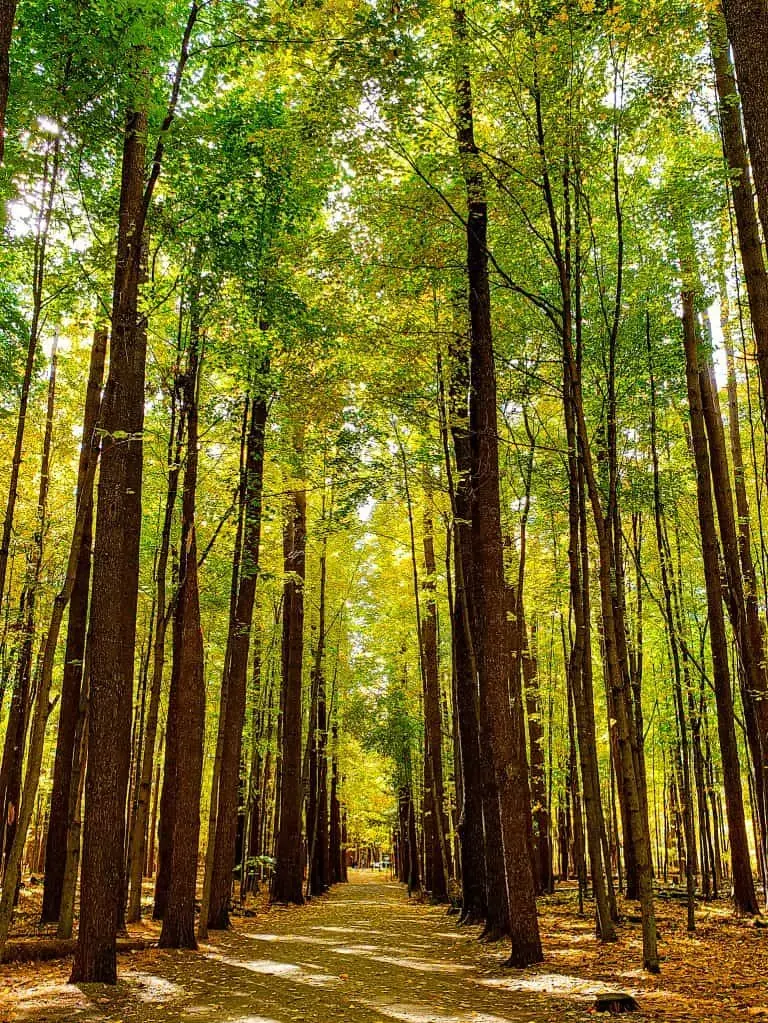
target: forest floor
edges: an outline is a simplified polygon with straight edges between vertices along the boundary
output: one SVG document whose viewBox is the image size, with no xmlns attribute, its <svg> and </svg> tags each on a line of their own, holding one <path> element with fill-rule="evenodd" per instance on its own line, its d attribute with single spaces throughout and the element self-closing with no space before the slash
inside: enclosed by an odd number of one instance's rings
<svg viewBox="0 0 768 1023">
<path fill-rule="evenodd" d="M 641 1007 L 635 1018 L 671 1023 L 696 1020 L 731 1021 L 768 1017 L 768 932 L 735 919 L 724 904 L 702 907 L 696 936 L 686 935 L 683 908 L 670 900 L 659 900 L 662 975 L 650 978 L 640 970 L 639 926 L 624 924 L 618 944 L 601 947 L 594 939 L 592 921 L 576 916 L 572 890 L 541 902 L 546 961 L 524 972 L 502 968 L 504 946 L 479 944 L 476 929 L 460 929 L 443 908 L 408 899 L 402 887 L 381 874 L 352 871 L 351 882 L 301 908 L 270 908 L 236 920 L 235 930 L 217 933 L 195 953 L 149 949 L 119 956 L 120 981 L 115 987 L 68 984 L 69 960 L 0 966 L 0 1022 L 20 1023 L 316 1023 L 342 1019 L 350 1023 L 538 1023 L 595 1019 L 590 1012 L 595 995 L 615 990 L 633 994 Z"/>
</svg>

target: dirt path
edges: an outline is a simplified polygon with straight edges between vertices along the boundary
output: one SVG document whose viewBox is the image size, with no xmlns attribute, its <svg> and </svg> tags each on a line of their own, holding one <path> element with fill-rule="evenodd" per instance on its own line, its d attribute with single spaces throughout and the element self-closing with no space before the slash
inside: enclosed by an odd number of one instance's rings
<svg viewBox="0 0 768 1023">
<path fill-rule="evenodd" d="M 74 988 L 66 983 L 68 963 L 41 964 L 34 983 L 3 994 L 3 975 L 0 969 L 0 1020 L 35 1023 L 70 1023 L 76 1021 L 123 1023 L 323 1023 L 339 1019 L 354 1023 L 385 1023 L 388 1019 L 410 1023 L 541 1023 L 552 1020 L 585 1020 L 590 1002 L 586 991 L 563 990 L 551 972 L 552 964 L 524 974 L 500 968 L 504 948 L 480 946 L 475 932 L 458 929 L 443 908 L 408 902 L 404 889 L 381 875 L 364 874 L 301 909 L 274 909 L 234 932 L 220 934 L 196 953 L 153 950 L 120 957 L 120 983 L 114 988 L 93 985 Z"/>
</svg>

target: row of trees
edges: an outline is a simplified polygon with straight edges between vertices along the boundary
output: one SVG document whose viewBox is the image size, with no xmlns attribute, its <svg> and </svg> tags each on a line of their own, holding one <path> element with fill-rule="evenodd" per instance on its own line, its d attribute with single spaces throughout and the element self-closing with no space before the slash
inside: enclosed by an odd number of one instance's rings
<svg viewBox="0 0 768 1023">
<path fill-rule="evenodd" d="M 380 847 L 391 830 L 400 878 L 443 902 L 460 892 L 462 919 L 511 942 L 510 964 L 525 967 L 543 957 L 535 897 L 573 872 L 582 904 L 590 887 L 600 939 L 616 940 L 617 887 L 641 904 L 644 966 L 658 970 L 653 877 L 684 879 L 691 929 L 697 897 L 731 888 L 739 912 L 758 912 L 754 870 L 767 886 L 765 606 L 768 562 L 762 519 L 766 474 L 768 124 L 761 38 L 765 0 L 705 6 L 558 4 L 463 5 L 249 10 L 225 3 L 42 13 L 28 0 L 15 29 L 10 93 L 0 58 L 0 130 L 6 125 L 1 367 L 10 393 L 1 427 L 11 455 L 0 549 L 3 862 L 0 945 L 7 939 L 25 862 L 45 867 L 43 919 L 71 934 L 79 871 L 81 897 L 73 980 L 116 980 L 116 933 L 141 915 L 144 876 L 152 875 L 162 945 L 185 948 L 230 921 L 236 867 L 244 898 L 254 869 L 274 855 L 273 900 L 298 903 L 344 877 L 347 838 Z M 0 48 L 9 53 L 14 11 L 1 10 Z"/>
</svg>

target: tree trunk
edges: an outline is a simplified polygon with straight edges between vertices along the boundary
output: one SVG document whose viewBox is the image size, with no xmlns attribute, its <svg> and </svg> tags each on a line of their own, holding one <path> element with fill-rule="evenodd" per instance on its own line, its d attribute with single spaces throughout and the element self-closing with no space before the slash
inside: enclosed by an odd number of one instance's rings
<svg viewBox="0 0 768 1023">
<path fill-rule="evenodd" d="M 251 415 L 250 395 L 244 402 L 241 424 L 239 460 L 239 478 L 237 492 L 238 514 L 231 570 L 229 601 L 229 625 L 221 681 L 217 735 L 211 783 L 203 885 L 200 914 L 198 924 L 198 938 L 203 940 L 208 938 L 208 922 L 213 878 L 220 775 L 226 736 L 227 717 L 226 712 L 228 693 L 229 665 L 240 578 L 240 565 L 243 553 L 242 544 L 246 503 L 247 471 L 247 449 Z"/>
<path fill-rule="evenodd" d="M 313 769 L 310 783 L 312 796 L 310 803 L 312 808 L 308 816 L 309 850 L 310 867 L 309 872 L 309 890 L 311 894 L 322 894 L 330 884 L 328 873 L 329 860 L 327 762 L 327 705 L 324 666 L 325 634 L 326 630 L 325 607 L 327 568 L 326 541 L 324 534 L 320 565 L 318 636 L 313 668 L 313 672 L 316 691 L 316 708 L 315 719 L 309 723 L 313 741 Z"/>
<path fill-rule="evenodd" d="M 460 0 L 453 5 L 452 37 L 457 51 L 456 78 L 457 139 L 466 189 L 467 209 L 467 268 L 471 338 L 470 430 L 472 455 L 471 483 L 475 494 L 472 523 L 472 551 L 476 561 L 475 617 L 482 626 L 475 643 L 481 703 L 486 709 L 499 801 L 510 913 L 511 950 L 509 965 L 524 966 L 540 961 L 542 955 L 537 916 L 534 881 L 530 858 L 530 791 L 525 749 L 522 691 L 509 692 L 505 632 L 505 590 L 499 490 L 496 377 L 493 346 L 487 244 L 488 215 L 481 161 L 474 137 L 473 105 L 467 46 L 466 13 Z"/>
<path fill-rule="evenodd" d="M 681 793 L 686 852 L 687 926 L 689 932 L 695 931 L 695 872 L 694 867 L 695 847 L 695 829 L 692 780 L 687 726 L 684 705 L 679 643 L 674 612 L 670 577 L 672 568 L 669 548 L 664 531 L 658 453 L 656 436 L 657 432 L 656 386 L 653 366 L 649 314 L 646 312 L 646 336 L 649 364 L 649 377 L 651 393 L 650 426 L 650 437 L 653 472 L 654 516 L 658 557 L 660 566 L 665 616 L 674 672 L 674 698 L 680 739 L 681 761 Z"/>
<path fill-rule="evenodd" d="M 236 849 L 239 783 L 243 729 L 245 714 L 250 636 L 259 566 L 261 531 L 265 428 L 268 410 L 266 395 L 258 389 L 253 396 L 247 443 L 243 548 L 234 618 L 231 623 L 229 667 L 226 688 L 224 735 L 219 781 L 214 853 L 211 876 L 210 903 L 207 924 L 211 929 L 223 929 L 229 927 L 229 908 Z M 260 366 L 257 386 L 262 386 L 266 366 Z"/>
<path fill-rule="evenodd" d="M 425 745 L 425 815 L 431 815 L 432 848 L 425 850 L 431 865 L 431 886 L 426 886 L 434 902 L 448 901 L 448 882 L 453 873 L 448 846 L 448 821 L 445 809 L 445 796 L 442 751 L 442 728 L 437 640 L 437 609 L 435 597 L 435 585 L 436 567 L 434 549 L 433 525 L 429 503 L 431 496 L 426 492 L 425 499 L 423 542 L 425 578 L 422 585 L 425 596 L 425 606 L 421 626 L 424 663 L 424 681 L 423 690 Z"/>
<path fill-rule="evenodd" d="M 128 110 L 123 148 L 117 251 L 113 292 L 109 372 L 100 421 L 104 439 L 97 504 L 89 642 L 91 649 L 91 672 L 81 900 L 78 942 L 70 981 L 116 983 L 116 935 L 123 905 L 124 883 L 125 813 L 129 766 L 134 653 L 139 575 L 146 354 L 146 319 L 139 311 L 139 289 L 142 267 L 142 243 L 145 223 L 161 168 L 166 134 L 173 121 L 198 9 L 194 0 L 188 15 L 166 115 L 161 126 L 146 187 L 144 181 L 148 117 L 146 109 Z"/>
<path fill-rule="evenodd" d="M 722 130 L 723 150 L 729 173 L 729 182 L 738 235 L 739 245 L 755 342 L 757 361 L 763 396 L 768 395 L 768 281 L 746 146 L 743 134 L 739 99 L 729 52 L 725 23 L 721 11 L 715 7 L 709 11 L 708 26 Z M 739 25 L 738 35 L 743 46 L 742 29 Z M 747 25 L 746 31 L 752 36 L 754 30 Z M 728 2 L 727 7 L 735 7 L 739 4 Z M 766 156 L 766 172 L 768 172 L 768 150 Z M 765 118 L 765 111 L 761 108 L 760 116 Z M 761 106 L 768 100 L 765 94 Z M 763 186 L 768 189 L 768 177 Z M 761 18 L 767 18 L 764 10 Z M 764 53 L 760 59 L 765 62 Z"/>
<path fill-rule="evenodd" d="M 93 492 L 84 493 L 83 489 L 86 479 L 100 402 L 108 332 L 99 328 L 94 333 L 85 403 L 76 495 L 76 508 L 84 500 L 87 505 L 77 569 L 70 604 L 60 702 L 59 721 L 55 757 L 45 861 L 45 876 L 41 922 L 53 922 L 59 918 L 67 855 L 75 736 L 80 710 L 90 583 Z"/>
<path fill-rule="evenodd" d="M 733 50 L 739 89 L 742 101 L 745 130 L 751 161 L 764 237 L 768 236 L 768 67 L 765 56 L 768 51 L 768 19 L 764 0 L 723 0 L 723 9 L 729 37 Z"/>
<path fill-rule="evenodd" d="M 138 309 L 142 230 L 144 218 L 143 185 L 146 152 L 147 112 L 134 110 L 127 119 L 123 156 L 119 235 L 115 277 L 109 371 L 100 424 L 104 437 L 98 494 L 93 571 L 90 643 L 92 650 L 90 690 L 88 756 L 79 935 L 71 981 L 116 983 L 116 938 L 123 881 L 124 817 L 129 765 L 134 651 L 138 589 L 146 339 Z"/>
<path fill-rule="evenodd" d="M 155 570 L 155 628 L 152 640 L 152 678 L 149 688 L 149 701 L 136 809 L 133 816 L 128 863 L 130 879 L 130 892 L 128 902 L 128 923 L 135 923 L 141 919 L 141 896 L 146 854 L 150 796 L 157 738 L 157 724 L 159 715 L 165 665 L 165 638 L 168 626 L 168 610 L 166 606 L 166 589 L 172 524 L 181 467 L 181 447 L 184 428 L 184 417 L 179 415 L 178 433 L 175 428 L 176 406 L 174 397 L 168 441 L 168 481 L 160 542 Z M 162 919 L 168 892 L 168 873 L 164 866 L 168 863 L 165 840 L 161 844 L 164 877 L 159 877 L 155 889 L 155 916 Z"/>
<path fill-rule="evenodd" d="M 459 739 L 463 796 L 458 827 L 461 854 L 462 904 L 461 923 L 472 924 L 484 921 L 488 914 L 485 842 L 483 823 L 483 791 L 476 662 L 472 638 L 471 579 L 471 530 L 470 447 L 468 413 L 469 369 L 469 337 L 461 327 L 468 319 L 465 305 L 457 310 L 458 328 L 452 336 L 449 382 L 449 417 L 457 474 L 454 484 L 447 436 L 444 436 L 444 455 L 451 496 L 454 525 L 454 544 L 455 593 L 452 622 L 452 645 L 457 715 L 456 725 Z M 505 880 L 502 875 L 500 886 L 505 891 Z"/>
<path fill-rule="evenodd" d="M 739 673 L 747 741 L 761 798 L 760 819 L 764 820 L 762 801 L 766 777 L 765 754 L 768 741 L 768 683 L 765 672 L 765 652 L 754 584 L 755 580 L 750 551 L 744 549 L 737 532 L 723 423 L 711 364 L 708 359 L 702 361 L 699 375 L 703 411 L 709 449 L 709 461 L 720 535 L 726 582 L 726 601 L 741 666 Z M 740 528 L 748 527 L 749 515 L 743 481 L 743 462 L 740 489 L 742 501 L 738 512 L 746 514 Z M 746 598 L 742 567 L 752 574 L 752 599 Z M 737 440 L 737 457 L 740 457 L 740 444 Z M 738 432 L 738 420 L 733 424 Z"/>
<path fill-rule="evenodd" d="M 33 716 L 23 793 L 16 832 L 9 852 L 0 907 L 0 951 L 4 947 L 11 921 L 27 833 L 31 821 L 37 794 L 45 742 L 46 725 L 52 706 L 49 700 L 53 676 L 53 669 L 59 634 L 64 614 L 74 586 L 79 558 L 83 532 L 88 512 L 88 504 L 85 500 L 79 503 L 67 564 L 64 585 L 54 601 L 41 659 L 40 674 Z M 86 495 L 92 487 L 96 470 L 98 447 L 95 439 L 82 492 Z M 52 404 L 49 410 L 49 422 L 52 418 Z"/>
<path fill-rule="evenodd" d="M 330 801 L 329 837 L 329 860 L 330 884 L 341 883 L 342 877 L 341 857 L 343 853 L 341 838 L 341 809 L 338 792 L 338 759 L 337 755 L 338 731 L 337 727 L 334 723 L 332 731 L 331 774 Z"/>
<path fill-rule="evenodd" d="M 684 343 L 691 432 L 696 468 L 698 509 L 709 618 L 709 628 L 721 755 L 733 868 L 734 896 L 737 908 L 743 912 L 754 913 L 758 911 L 749 857 L 730 681 L 713 504 L 710 480 L 710 471 L 700 385 L 698 345 L 693 292 L 685 289 L 682 294 Z"/>
<path fill-rule="evenodd" d="M 3 162 L 6 131 L 6 113 L 10 87 L 10 62 L 9 57 L 17 4 L 16 0 L 1 0 L 0 5 L 0 166 Z"/>
<path fill-rule="evenodd" d="M 276 865 L 272 883 L 271 897 L 273 902 L 302 904 L 304 900 L 301 846 L 302 830 L 302 684 L 305 564 L 306 552 L 306 497 L 304 489 L 295 489 L 290 497 L 283 530 L 284 566 L 282 657 L 283 714 L 279 824 L 276 846 Z M 296 440 L 298 454 L 300 450 L 300 441 Z"/>
<path fill-rule="evenodd" d="M 193 293 L 190 304 L 190 346 L 184 400 L 187 425 L 187 459 L 183 489 L 180 567 L 180 589 L 174 613 L 174 659 L 178 659 L 179 667 L 173 676 L 177 689 L 173 703 L 177 716 L 178 750 L 176 760 L 174 825 L 172 838 L 169 888 L 160 941 L 160 947 L 197 948 L 194 920 L 199 839 L 205 709 L 204 655 L 199 602 L 195 513 L 198 461 L 198 396 L 200 355 L 199 294 Z M 200 287 L 197 279 L 192 288 Z"/>
<path fill-rule="evenodd" d="M 19 821 L 19 808 L 27 727 L 30 711 L 33 645 L 35 633 L 35 610 L 38 594 L 47 520 L 47 507 L 57 368 L 57 345 L 55 341 L 51 360 L 35 528 L 32 549 L 28 558 L 19 623 L 21 634 L 12 707 L 17 713 L 10 715 L 0 775 L 0 808 L 5 828 L 2 856 L 6 868 Z M 29 817 L 24 830 L 24 840 L 33 812 L 29 806 Z M 45 706 L 46 719 L 52 708 Z"/>
</svg>

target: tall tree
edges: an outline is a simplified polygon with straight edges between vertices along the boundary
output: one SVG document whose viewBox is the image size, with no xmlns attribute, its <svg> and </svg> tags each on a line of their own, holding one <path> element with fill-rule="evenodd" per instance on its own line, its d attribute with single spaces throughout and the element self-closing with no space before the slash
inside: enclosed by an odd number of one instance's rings
<svg viewBox="0 0 768 1023">
<path fill-rule="evenodd" d="M 304 586 L 306 570 L 306 494 L 302 488 L 292 489 L 287 501 L 283 529 L 284 571 L 282 650 L 282 737 L 280 799 L 276 848 L 276 863 L 271 890 L 272 902 L 303 904 L 302 814 L 302 687 L 304 608 Z M 298 430 L 294 442 L 296 457 L 301 459 L 303 442 Z"/>
<path fill-rule="evenodd" d="M 530 855 L 530 790 L 524 744 L 524 721 L 521 691 L 509 693 L 507 687 L 505 629 L 506 605 L 500 508 L 496 377 L 493 345 L 487 245 L 488 211 L 481 160 L 474 135 L 474 116 L 466 26 L 466 13 L 462 3 L 453 3 L 452 28 L 456 59 L 457 142 L 465 181 L 467 209 L 467 270 L 471 332 L 470 379 L 471 484 L 475 494 L 472 523 L 472 550 L 476 562 L 475 619 L 484 624 L 476 645 L 481 702 L 487 707 L 502 826 L 503 846 L 506 866 L 512 947 L 509 963 L 521 967 L 541 960 L 542 956 Z"/>
<path fill-rule="evenodd" d="M 59 717 L 46 848 L 42 922 L 58 921 L 59 916 L 66 860 L 73 764 L 75 753 L 75 736 L 80 709 L 90 586 L 93 504 L 92 481 L 90 491 L 84 492 L 93 445 L 98 442 L 94 436 L 100 404 L 108 332 L 100 327 L 94 332 L 84 410 L 76 495 L 76 508 L 84 502 L 84 523 L 76 576 L 70 603 L 59 709 Z"/>
</svg>

